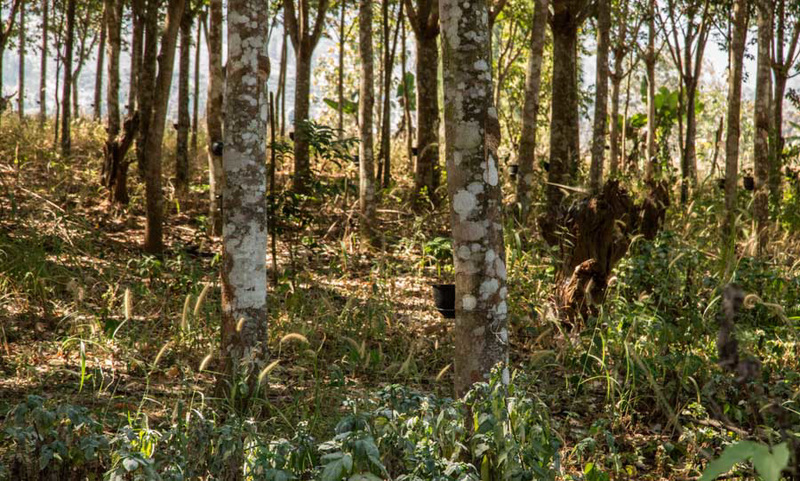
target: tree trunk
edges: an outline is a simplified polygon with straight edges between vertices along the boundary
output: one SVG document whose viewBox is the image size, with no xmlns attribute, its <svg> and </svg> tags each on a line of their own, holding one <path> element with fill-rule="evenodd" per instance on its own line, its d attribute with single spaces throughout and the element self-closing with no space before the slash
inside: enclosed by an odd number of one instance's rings
<svg viewBox="0 0 800 481">
<path fill-rule="evenodd" d="M 415 182 L 415 200 L 417 205 L 425 205 L 429 199 L 434 205 L 438 205 L 437 192 L 441 176 L 439 162 L 439 111 L 438 78 L 439 53 L 437 44 L 438 28 L 431 31 L 423 31 L 416 34 L 416 38 L 417 122 L 417 159 L 414 178 Z"/>
<path fill-rule="evenodd" d="M 698 79 L 688 79 L 685 83 L 687 100 L 686 107 L 686 127 L 685 138 L 681 163 L 681 173 L 682 177 L 681 188 L 681 203 L 685 205 L 688 201 L 689 195 L 689 185 L 695 183 L 696 175 L 696 136 L 697 126 L 695 109 L 696 101 L 696 91 L 698 84 Z"/>
<path fill-rule="evenodd" d="M 359 153 L 359 202 L 362 232 L 366 238 L 372 237 L 375 217 L 375 194 L 373 124 L 374 94 L 374 66 L 371 0 L 359 0 L 359 52 L 361 63 L 359 103 L 359 132 L 360 136 Z"/>
<path fill-rule="evenodd" d="M 194 66 L 194 75 L 192 117 L 191 148 L 191 161 L 194 162 L 197 160 L 198 146 L 199 98 L 200 91 L 199 87 L 200 83 L 200 51 L 203 18 L 200 15 L 197 20 L 197 33 L 195 49 Z"/>
<path fill-rule="evenodd" d="M 771 66 L 770 48 L 772 40 L 772 10 L 770 0 L 759 0 L 757 3 L 758 47 L 754 112 L 755 119 L 754 156 L 754 173 L 755 179 L 754 206 L 753 205 L 757 237 L 757 253 L 764 256 L 768 243 L 769 201 L 768 194 L 769 156 L 769 110 Z"/>
<path fill-rule="evenodd" d="M 617 62 L 615 57 L 615 73 L 611 77 L 611 114 L 610 137 L 610 167 L 609 174 L 611 178 L 616 177 L 619 171 L 620 161 L 620 152 L 625 150 L 625 144 L 620 145 L 621 141 L 620 129 L 621 123 L 619 118 L 620 114 L 620 108 L 621 86 L 622 78 L 617 74 L 621 72 L 622 65 L 620 61 L 617 69 Z"/>
<path fill-rule="evenodd" d="M 40 75 L 39 100 L 39 130 L 43 132 L 47 116 L 46 96 L 47 88 L 47 70 L 48 48 L 49 22 L 49 0 L 42 0 L 42 33 L 41 52 Z"/>
<path fill-rule="evenodd" d="M 279 118 L 280 124 L 280 136 L 285 138 L 286 116 L 285 108 L 286 90 L 287 53 L 288 49 L 288 33 L 285 27 L 283 31 L 279 72 L 278 89 L 278 106 L 280 110 L 280 114 Z"/>
<path fill-rule="evenodd" d="M 71 106 L 72 68 L 75 24 L 76 0 L 68 0 L 67 6 L 66 23 L 66 36 L 64 60 L 63 68 L 64 72 L 62 97 L 61 128 L 61 154 L 66 157 L 70 155 L 71 151 L 71 131 L 70 127 L 71 117 Z"/>
<path fill-rule="evenodd" d="M 339 140 L 343 140 L 344 135 L 344 57 L 346 40 L 345 37 L 345 24 L 346 2 L 342 1 L 340 8 L 339 36 L 338 55 L 338 76 L 337 80 L 338 108 L 337 127 Z"/>
<path fill-rule="evenodd" d="M 646 152 L 646 158 L 644 159 L 645 179 L 649 180 L 653 179 L 656 162 L 656 129 L 655 84 L 655 65 L 656 61 L 655 40 L 655 4 L 656 0 L 650 0 L 649 4 L 648 19 L 648 42 L 645 60 L 647 83 L 647 129 Z"/>
<path fill-rule="evenodd" d="M 591 146 L 592 156 L 590 171 L 590 188 L 592 192 L 598 192 L 602 182 L 606 141 L 608 90 L 608 82 L 609 72 L 608 68 L 609 46 L 609 34 L 611 26 L 611 9 L 610 0 L 598 0 L 597 5 L 597 48 L 596 89 L 593 132 L 592 148 Z"/>
<path fill-rule="evenodd" d="M 120 108 L 119 101 L 120 79 L 119 70 L 121 43 L 121 33 L 123 6 L 123 0 L 106 0 L 106 11 L 105 16 L 106 20 L 108 60 L 108 82 L 106 96 L 109 141 L 114 139 L 118 135 L 120 128 Z"/>
<path fill-rule="evenodd" d="M 267 80 L 269 73 L 269 60 L 267 55 L 269 16 L 261 0 L 228 0 L 228 62 L 227 67 L 224 166 L 226 180 L 223 195 L 223 217 L 222 310 L 221 353 L 229 381 L 241 374 L 250 374 L 250 390 L 243 397 L 248 398 L 253 395 L 258 382 L 257 374 L 267 360 L 267 287 L 266 254 L 268 233 L 267 226 L 266 186 Z"/>
<path fill-rule="evenodd" d="M 533 19 L 531 45 L 527 68 L 524 105 L 522 115 L 522 121 L 518 159 L 519 170 L 517 180 L 516 202 L 519 214 L 518 218 L 523 224 L 527 219 L 532 201 L 537 139 L 537 119 L 539 108 L 542 66 L 549 4 L 549 0 L 537 0 Z"/>
<path fill-rule="evenodd" d="M 403 120 L 405 128 L 405 134 L 407 157 L 413 172 L 413 161 L 414 157 L 413 150 L 413 130 L 411 116 L 411 101 L 408 90 L 408 84 L 406 79 L 407 75 L 407 33 L 405 17 L 401 17 L 401 36 L 401 80 L 403 87 Z"/>
<path fill-rule="evenodd" d="M 222 191 L 224 183 L 224 176 L 221 152 L 215 146 L 223 145 L 223 133 L 222 118 L 224 75 L 222 64 L 222 27 L 223 19 L 222 0 L 211 0 L 209 8 L 209 27 L 207 33 L 209 64 L 206 123 L 207 121 L 208 140 L 209 188 L 210 201 L 209 224 L 212 235 L 220 235 L 222 231 Z"/>
<path fill-rule="evenodd" d="M 141 180 L 145 180 L 147 168 L 146 142 L 151 128 L 156 74 L 156 64 L 158 53 L 158 32 L 159 28 L 158 21 L 158 0 L 146 0 L 146 9 L 142 15 L 142 57 L 139 69 L 140 75 L 137 82 L 138 94 L 137 99 L 138 109 L 140 113 L 139 132 L 136 143 L 138 174 Z"/>
<path fill-rule="evenodd" d="M 102 111 L 102 98 L 103 76 L 103 70 L 105 59 L 105 53 L 108 31 L 108 1 L 106 1 L 104 8 L 103 19 L 101 23 L 101 28 L 96 67 L 95 74 L 94 101 L 93 106 L 93 117 L 96 122 L 101 121 Z"/>
<path fill-rule="evenodd" d="M 783 136 L 783 106 L 788 77 L 781 71 L 776 71 L 774 77 L 774 98 L 775 100 L 772 113 L 773 117 L 773 137 L 770 150 L 770 166 L 769 177 L 770 203 L 774 208 L 774 212 L 779 213 L 782 195 L 782 185 L 783 149 L 785 144 L 785 140 Z"/>
<path fill-rule="evenodd" d="M 151 123 L 145 144 L 147 161 L 145 181 L 146 221 L 144 249 L 147 253 L 160 255 L 163 250 L 163 196 L 161 184 L 162 166 L 162 146 L 165 127 L 167 110 L 174 66 L 175 53 L 178 33 L 184 9 L 185 0 L 169 0 L 168 9 L 165 27 L 161 39 L 161 46 L 158 58 L 158 74 L 155 85 Z"/>
<path fill-rule="evenodd" d="M 133 27 L 132 26 L 131 57 L 127 110 L 129 115 L 133 113 L 136 109 L 138 92 L 139 92 L 138 82 L 142 71 L 142 64 L 144 25 L 145 0 L 131 0 L 131 11 Z"/>
<path fill-rule="evenodd" d="M 190 64 L 192 41 L 191 37 L 192 29 L 192 15 L 190 9 L 185 9 L 180 28 L 179 84 L 178 95 L 178 115 L 176 147 L 175 180 L 175 188 L 178 199 L 185 202 L 188 196 L 190 172 L 189 151 L 189 134 L 190 126 L 189 96 Z"/>
<path fill-rule="evenodd" d="M 563 194 L 561 188 L 553 184 L 569 185 L 576 179 L 580 152 L 578 100 L 577 43 L 578 27 L 574 11 L 573 13 L 563 0 L 553 4 L 557 7 L 552 18 L 553 53 L 552 98 L 558 99 L 559 107 L 552 109 L 550 132 L 550 158 L 546 193 L 547 201 L 547 215 L 551 216 L 561 208 Z"/>
<path fill-rule="evenodd" d="M 737 179 L 738 174 L 742 77 L 743 73 L 743 61 L 747 31 L 747 0 L 734 0 L 732 20 L 733 26 L 730 55 L 731 64 L 729 78 L 727 105 L 726 163 L 725 178 L 725 215 L 723 227 L 723 235 L 724 257 L 726 264 L 726 278 L 732 270 L 736 235 L 735 223 L 736 213 Z"/>
<path fill-rule="evenodd" d="M 310 169 L 309 142 L 308 128 L 305 124 L 309 119 L 310 97 L 311 57 L 311 53 L 302 48 L 296 52 L 295 98 L 294 107 L 294 163 L 295 169 L 293 183 L 293 189 L 299 193 L 307 192 L 311 175 Z"/>
<path fill-rule="evenodd" d="M 18 41 L 19 60 L 18 69 L 18 114 L 20 123 L 24 122 L 25 85 L 25 45 L 26 41 L 25 20 L 25 1 L 23 0 L 20 4 L 19 10 Z"/>
<path fill-rule="evenodd" d="M 455 310 L 455 392 L 462 397 L 474 383 L 485 381 L 494 367 L 508 362 L 507 297 L 505 259 L 502 222 L 502 199 L 497 160 L 497 147 L 499 143 L 499 125 L 493 99 L 491 59 L 489 50 L 490 34 L 486 2 L 475 0 L 440 0 L 440 13 L 444 67 L 445 117 L 445 139 L 448 176 L 448 192 L 451 202 L 456 299 Z M 501 377 L 505 384 L 510 380 L 506 366 Z"/>
</svg>

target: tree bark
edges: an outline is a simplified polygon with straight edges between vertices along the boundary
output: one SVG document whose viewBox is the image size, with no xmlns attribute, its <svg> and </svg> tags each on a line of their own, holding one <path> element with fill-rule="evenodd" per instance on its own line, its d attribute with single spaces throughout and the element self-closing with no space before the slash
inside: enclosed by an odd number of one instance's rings
<svg viewBox="0 0 800 481">
<path fill-rule="evenodd" d="M 285 138 L 286 116 L 285 108 L 286 90 L 287 53 L 288 45 L 288 32 L 284 26 L 282 39 L 281 50 L 278 85 L 278 91 L 276 96 L 278 99 L 278 107 L 280 111 L 279 119 L 280 129 L 280 136 Z"/>
<path fill-rule="evenodd" d="M 212 235 L 220 235 L 222 231 L 222 191 L 224 183 L 224 174 L 222 162 L 222 157 L 216 149 L 216 155 L 214 145 L 222 145 L 223 139 L 223 131 L 222 118 L 224 75 L 222 65 L 222 26 L 223 20 L 222 0 L 211 0 L 209 7 L 209 26 L 207 34 L 209 65 L 206 121 L 207 125 L 208 141 L 207 149 L 208 155 L 210 208 L 209 215 L 209 224 Z"/>
<path fill-rule="evenodd" d="M 648 4 L 648 39 L 647 50 L 645 56 L 645 60 L 647 83 L 647 124 L 646 157 L 644 160 L 645 180 L 652 180 L 654 176 L 654 172 L 656 165 L 656 137 L 655 76 L 655 65 L 656 61 L 655 40 L 655 4 L 656 0 L 650 0 Z"/>
<path fill-rule="evenodd" d="M 769 202 L 769 187 L 768 183 L 769 167 L 769 112 L 771 65 L 770 49 L 772 41 L 772 9 L 770 0 L 758 0 L 757 5 L 758 46 L 756 80 L 756 89 L 754 109 L 754 124 L 756 130 L 754 140 L 754 175 L 755 179 L 754 206 L 753 205 L 757 237 L 757 251 L 759 255 L 764 255 L 768 244 Z"/>
<path fill-rule="evenodd" d="M 133 113 L 136 109 L 139 89 L 138 84 L 142 69 L 142 65 L 144 25 L 145 0 L 131 0 L 132 31 L 131 48 L 131 59 L 127 110 L 129 115 Z"/>
<path fill-rule="evenodd" d="M 375 205 L 374 154 L 373 129 L 374 87 L 374 65 L 371 0 L 359 0 L 359 53 L 361 62 L 359 104 L 359 132 L 360 136 L 359 153 L 359 205 L 361 217 L 361 229 L 364 236 L 368 238 L 372 237 L 376 210 Z"/>
<path fill-rule="evenodd" d="M 65 50 L 63 68 L 64 72 L 62 97 L 61 118 L 61 154 L 66 157 L 70 155 L 71 151 L 71 130 L 70 126 L 71 118 L 71 106 L 72 68 L 75 25 L 76 0 L 68 0 L 66 17 L 66 35 Z"/>
<path fill-rule="evenodd" d="M 24 122 L 25 100 L 25 51 L 26 47 L 25 14 L 25 4 L 24 0 L 22 1 L 19 10 L 18 41 L 19 60 L 18 67 L 18 114 L 20 123 Z"/>
<path fill-rule="evenodd" d="M 609 51 L 609 34 L 611 26 L 611 9 L 610 0 L 598 0 L 596 5 L 597 11 L 597 24 L 596 89 L 592 148 L 591 146 L 592 157 L 590 171 L 590 188 L 592 192 L 598 192 L 602 183 L 606 140 L 608 101 L 608 85 L 609 69 L 608 65 Z"/>
<path fill-rule="evenodd" d="M 297 0 L 297 15 L 295 7 L 295 0 L 286 0 L 284 4 L 284 24 L 289 33 L 295 51 L 296 61 L 294 133 L 294 158 L 295 168 L 293 182 L 293 190 L 300 193 L 307 192 L 310 178 L 309 139 L 308 130 L 305 124 L 308 122 L 312 56 L 324 29 L 325 17 L 329 4 L 328 0 L 320 0 L 316 9 L 316 21 L 311 26 L 309 0 Z"/>
<path fill-rule="evenodd" d="M 146 176 L 148 156 L 146 154 L 146 142 L 151 128 L 156 76 L 156 64 L 158 53 L 158 0 L 146 0 L 146 7 L 142 16 L 142 46 L 141 63 L 139 69 L 140 75 L 137 82 L 137 103 L 140 114 L 139 131 L 136 143 L 138 174 L 141 180 L 145 180 Z"/>
<path fill-rule="evenodd" d="M 158 58 L 158 73 L 155 85 L 151 123 L 145 144 L 147 161 L 145 183 L 146 223 L 144 248 L 147 253 L 160 255 L 164 249 L 163 238 L 163 217 L 162 168 L 162 147 L 169 96 L 172 79 L 177 38 L 184 8 L 185 0 L 169 0 L 165 27 L 161 38 L 161 46 Z"/>
<path fill-rule="evenodd" d="M 103 17 L 101 24 L 101 28 L 96 67 L 95 74 L 94 101 L 93 108 L 93 117 L 96 122 L 101 121 L 102 111 L 102 99 L 103 77 L 103 70 L 105 59 L 105 52 L 108 33 L 108 12 L 109 2 L 105 1 Z"/>
<path fill-rule="evenodd" d="M 197 161 L 198 145 L 199 112 L 200 78 L 200 60 L 201 46 L 202 24 L 204 20 L 204 13 L 197 18 L 197 34 L 195 47 L 194 68 L 193 103 L 192 110 L 191 157 L 192 162 Z"/>
<path fill-rule="evenodd" d="M 405 11 L 416 40 L 417 124 L 416 138 L 417 146 L 417 157 L 414 172 L 414 203 L 418 208 L 430 203 L 438 205 L 437 191 L 441 177 L 439 163 L 439 112 L 438 79 L 439 54 L 437 40 L 439 33 L 439 0 L 417 0 L 416 5 L 410 0 L 404 0 Z"/>
<path fill-rule="evenodd" d="M 747 32 L 747 0 L 735 0 L 733 5 L 732 24 L 733 30 L 732 34 L 730 56 L 731 64 L 729 76 L 727 105 L 726 163 L 725 178 L 725 216 L 723 226 L 723 242 L 726 264 L 726 274 L 730 274 L 732 268 L 736 235 L 735 222 L 736 212 L 737 181 L 739 162 L 739 153 L 741 96 L 744 52 Z"/>
<path fill-rule="evenodd" d="M 49 24 L 49 0 L 42 0 L 42 31 L 41 52 L 40 75 L 39 98 L 39 130 L 43 132 L 47 116 L 46 96 L 47 88 L 47 69 Z"/>
<path fill-rule="evenodd" d="M 121 43 L 121 35 L 123 4 L 123 0 L 106 0 L 106 12 L 105 16 L 106 20 L 108 60 L 108 83 L 107 87 L 106 98 L 108 121 L 108 130 L 109 140 L 113 139 L 118 135 L 120 128 L 120 108 L 119 101 L 120 79 L 119 70 Z"/>
<path fill-rule="evenodd" d="M 344 57 L 346 40 L 345 37 L 345 24 L 346 2 L 342 0 L 340 7 L 339 35 L 338 56 L 337 88 L 338 98 L 337 127 L 339 140 L 342 140 L 344 135 L 343 128 L 344 130 Z"/>
<path fill-rule="evenodd" d="M 569 185 L 576 179 L 580 152 L 578 98 L 578 62 L 577 53 L 579 20 L 578 15 L 582 3 L 574 0 L 554 0 L 553 4 L 554 14 L 551 22 L 553 47 L 552 98 L 558 100 L 560 107 L 552 109 L 550 133 L 550 158 L 548 176 L 548 185 L 546 190 L 547 214 L 550 218 L 560 209 L 563 198 L 562 189 L 554 184 Z"/>
<path fill-rule="evenodd" d="M 193 20 L 190 8 L 185 8 L 183 15 L 180 28 L 179 84 L 178 95 L 178 116 L 176 145 L 175 184 L 176 194 L 179 200 L 185 201 L 188 196 L 190 172 L 189 151 L 189 131 L 191 127 L 189 105 L 190 64 L 192 41 L 191 37 Z"/>
<path fill-rule="evenodd" d="M 546 34 L 547 19 L 549 14 L 549 0 L 536 0 L 532 28 L 531 44 L 526 77 L 525 92 L 518 159 L 519 170 L 517 180 L 516 202 L 518 210 L 518 220 L 522 223 L 526 222 L 532 201 L 537 139 L 537 122 L 541 85 L 541 79 L 543 56 Z"/>
<path fill-rule="evenodd" d="M 226 180 L 223 193 L 223 203 L 222 322 L 221 353 L 229 380 L 240 374 L 250 374 L 251 388 L 245 398 L 252 396 L 258 383 L 256 376 L 267 360 L 267 283 L 266 256 L 268 232 L 267 227 L 266 180 L 267 88 L 266 81 L 269 75 L 268 40 L 269 19 L 267 10 L 261 0 L 228 0 L 228 62 L 227 67 L 224 166 Z"/>
<path fill-rule="evenodd" d="M 506 272 L 502 222 L 502 199 L 497 160 L 497 147 L 499 143 L 499 125 L 493 99 L 490 35 L 486 2 L 478 0 L 440 0 L 445 102 L 445 138 L 448 179 L 448 192 L 451 202 L 456 299 L 455 342 L 456 355 L 454 364 L 455 390 L 458 396 L 464 395 L 474 383 L 485 381 L 494 367 L 508 362 L 507 303 Z M 505 384 L 510 380 L 506 366 L 501 377 Z"/>
</svg>

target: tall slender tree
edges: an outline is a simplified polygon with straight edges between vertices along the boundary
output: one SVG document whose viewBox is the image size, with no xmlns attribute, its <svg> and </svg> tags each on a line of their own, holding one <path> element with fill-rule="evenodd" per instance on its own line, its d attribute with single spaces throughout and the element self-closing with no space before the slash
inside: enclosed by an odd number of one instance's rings
<svg viewBox="0 0 800 481">
<path fill-rule="evenodd" d="M 104 2 L 103 14 L 100 27 L 100 37 L 95 72 L 94 102 L 93 103 L 93 117 L 95 121 L 100 121 L 102 114 L 102 104 L 103 70 L 105 62 L 105 55 L 108 32 L 108 3 Z"/>
<path fill-rule="evenodd" d="M 48 43 L 49 33 L 49 6 L 50 0 L 42 0 L 41 7 L 42 12 L 41 21 L 42 28 L 40 71 L 39 96 L 39 130 L 43 132 L 47 116 L 46 94 L 47 92 L 47 73 L 48 55 L 49 47 Z"/>
<path fill-rule="evenodd" d="M 681 108 L 686 120 L 685 135 L 681 142 L 682 149 L 681 156 L 681 203 L 687 203 L 689 196 L 689 185 L 696 182 L 697 172 L 696 146 L 697 120 L 695 109 L 705 50 L 711 29 L 713 9 L 710 0 L 667 0 L 667 21 L 663 20 L 657 10 L 657 16 L 661 21 L 670 54 L 680 76 L 682 91 L 680 98 Z M 683 38 L 678 37 L 682 31 Z"/>
<path fill-rule="evenodd" d="M 311 75 L 311 64 L 313 52 L 323 33 L 329 0 L 320 0 L 316 5 L 316 18 L 312 27 L 310 20 L 311 0 L 297 0 L 297 8 L 294 0 L 285 0 L 284 5 L 284 15 L 285 27 L 288 31 L 295 53 L 295 64 L 296 68 L 295 83 L 294 124 L 294 162 L 295 166 L 293 182 L 293 189 L 298 192 L 303 192 L 307 191 L 310 176 L 309 135 L 306 123 L 309 119 Z"/>
<path fill-rule="evenodd" d="M 654 176 L 656 165 L 656 117 L 655 94 L 655 66 L 657 58 L 657 53 L 655 47 L 656 30 L 655 26 L 656 6 L 656 0 L 649 0 L 647 13 L 648 35 L 648 41 L 644 57 L 646 71 L 647 89 L 647 132 L 644 164 L 645 176 L 646 180 L 652 180 Z"/>
<path fill-rule="evenodd" d="M 726 270 L 726 278 L 731 273 L 736 235 L 735 223 L 736 211 L 737 180 L 739 163 L 740 136 L 741 94 L 742 87 L 743 65 L 746 43 L 748 16 L 748 0 L 735 0 L 733 4 L 732 23 L 732 34 L 730 48 L 730 66 L 728 80 L 726 149 L 725 190 L 725 214 L 723 226 L 723 245 L 725 250 Z"/>
<path fill-rule="evenodd" d="M 63 84 L 61 114 L 61 153 L 65 156 L 69 156 L 71 152 L 71 99 L 72 77 L 73 52 L 75 28 L 76 0 L 68 0 L 66 15 L 66 38 L 63 65 Z"/>
<path fill-rule="evenodd" d="M 493 99 L 489 17 L 486 2 L 482 0 L 440 0 L 445 103 L 445 137 L 448 193 L 451 201 L 455 282 L 455 389 L 457 395 L 464 395 L 473 383 L 484 381 L 496 364 L 507 362 L 508 336 L 507 328 L 506 273 L 502 223 L 502 200 L 498 171 L 497 147 L 499 143 L 499 125 Z M 507 368 L 503 377 L 508 382 Z"/>
<path fill-rule="evenodd" d="M 18 104 L 18 114 L 20 123 L 24 121 L 25 101 L 25 61 L 26 39 L 26 29 L 25 18 L 26 10 L 24 1 L 20 4 L 19 13 L 18 36 L 18 50 L 19 54 L 18 69 L 18 90 L 17 94 Z"/>
<path fill-rule="evenodd" d="M 621 0 L 612 4 L 612 32 L 613 38 L 611 50 L 613 57 L 613 68 L 609 74 L 611 85 L 610 163 L 609 173 L 612 177 L 617 175 L 625 150 L 623 141 L 624 131 L 621 127 L 626 121 L 625 116 L 620 120 L 621 83 L 631 74 L 632 68 L 625 68 L 624 63 L 632 49 L 632 45 L 636 40 L 642 21 L 636 21 L 632 26 L 630 17 L 633 13 L 630 0 Z"/>
<path fill-rule="evenodd" d="M 132 27 L 130 47 L 130 67 L 129 86 L 127 108 L 129 114 L 133 113 L 136 109 L 139 92 L 139 79 L 141 72 L 144 43 L 143 39 L 145 22 L 146 0 L 131 0 L 131 7 Z"/>
<path fill-rule="evenodd" d="M 150 254 L 161 254 L 163 250 L 163 195 L 161 186 L 162 182 L 162 150 L 168 103 L 172 80 L 177 39 L 186 0 L 169 0 L 165 27 L 161 36 L 157 75 L 153 95 L 153 105 L 150 124 L 145 143 L 146 168 L 145 182 L 146 224 L 144 249 Z M 152 40 L 148 38 L 148 43 Z"/>
<path fill-rule="evenodd" d="M 439 162 L 439 105 L 438 80 L 439 54 L 437 42 L 439 34 L 439 0 L 404 0 L 406 13 L 416 41 L 417 132 L 416 136 L 417 156 L 414 172 L 414 194 L 417 206 L 422 205 L 429 200 L 435 204 L 441 176 Z"/>
<path fill-rule="evenodd" d="M 552 99 L 558 99 L 560 107 L 551 109 L 550 148 L 550 158 L 548 174 L 548 185 L 546 190 L 547 204 L 547 218 L 552 220 L 555 213 L 560 209 L 563 196 L 562 190 L 558 185 L 571 185 L 577 177 L 580 147 L 579 126 L 578 77 L 578 30 L 591 12 L 591 3 L 587 0 L 553 0 L 553 12 L 551 23 L 553 42 Z"/>
<path fill-rule="evenodd" d="M 223 176 L 222 153 L 219 148 L 223 142 L 222 114 L 224 77 L 222 55 L 222 33 L 223 15 L 222 0 L 211 0 L 209 6 L 208 29 L 206 37 L 208 46 L 208 85 L 206 121 L 207 125 L 208 143 L 209 192 L 210 200 L 209 224 L 212 235 L 220 235 L 222 231 L 222 217 L 221 204 L 223 184 Z"/>
<path fill-rule="evenodd" d="M 756 5 L 757 13 L 758 45 L 754 115 L 755 133 L 753 155 L 754 159 L 755 189 L 753 206 L 757 237 L 757 251 L 759 255 L 764 255 L 768 242 L 769 202 L 769 184 L 768 180 L 769 170 L 769 144 L 770 110 L 771 60 L 770 49 L 772 41 L 772 2 L 768 0 L 757 0 Z"/>
<path fill-rule="evenodd" d="M 4 23 L 0 29 L 0 97 L 3 93 L 3 61 L 4 53 L 16 22 L 17 14 L 23 0 L 13 0 L 8 16 Z M 2 20 L 2 12 L 0 9 L 0 20 Z"/>
<path fill-rule="evenodd" d="M 772 126 L 774 130 L 771 136 L 770 149 L 770 170 L 769 174 L 770 194 L 770 202 L 773 206 L 773 212 L 777 213 L 781 197 L 781 170 L 783 166 L 783 151 L 785 140 L 783 133 L 784 102 L 788 80 L 792 74 L 792 70 L 800 57 L 800 5 L 790 0 L 775 0 L 774 15 L 774 28 L 772 68 L 774 77 L 773 88 L 773 95 Z"/>
<path fill-rule="evenodd" d="M 375 214 L 375 197 L 373 123 L 374 95 L 374 61 L 372 35 L 372 2 L 368 0 L 359 0 L 359 54 L 361 62 L 359 105 L 359 131 L 360 135 L 359 154 L 359 191 L 360 195 L 359 202 L 362 232 L 365 237 L 371 237 L 373 233 Z"/>
<path fill-rule="evenodd" d="M 269 75 L 268 40 L 268 14 L 261 0 L 228 0 L 228 60 L 227 67 L 224 166 L 225 170 L 222 281 L 222 323 L 221 352 L 227 373 L 232 375 L 243 370 L 250 373 L 258 372 L 267 358 L 267 280 L 266 263 L 267 241 L 267 207 L 264 200 L 267 192 L 266 164 L 267 106 L 267 79 Z"/>
<path fill-rule="evenodd" d="M 192 31 L 193 15 L 190 8 L 185 8 L 181 23 L 180 32 L 179 76 L 178 99 L 178 113 L 175 166 L 175 186 L 177 198 L 184 202 L 188 196 L 190 172 L 189 151 L 189 131 L 191 126 L 189 104 L 190 65 L 192 42 L 191 35 Z"/>
<path fill-rule="evenodd" d="M 610 36 L 611 20 L 611 0 L 596 0 L 597 16 L 597 40 L 595 100 L 593 135 L 591 150 L 590 185 L 592 192 L 598 192 L 602 182 L 605 154 L 607 123 Z"/>
<path fill-rule="evenodd" d="M 519 171 L 517 181 L 516 202 L 520 221 L 523 222 L 527 219 L 532 201 L 537 140 L 537 120 L 539 109 L 542 69 L 547 22 L 549 13 L 550 0 L 536 0 L 532 27 L 530 50 L 527 67 L 524 102 L 522 116 L 520 140 L 518 155 Z"/>
</svg>

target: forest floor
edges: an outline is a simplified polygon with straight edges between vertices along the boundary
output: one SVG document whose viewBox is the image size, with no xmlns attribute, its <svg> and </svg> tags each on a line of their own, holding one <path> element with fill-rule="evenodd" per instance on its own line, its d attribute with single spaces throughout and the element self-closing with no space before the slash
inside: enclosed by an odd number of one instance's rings
<svg viewBox="0 0 800 481">
<path fill-rule="evenodd" d="M 215 361 L 219 328 L 219 238 L 207 235 L 205 168 L 196 161 L 190 200 L 178 204 L 167 184 L 166 252 L 160 259 L 144 254 L 141 248 L 144 231 L 143 193 L 132 165 L 132 201 L 128 208 L 112 206 L 99 182 L 103 127 L 78 122 L 73 156 L 62 160 L 33 126 L 21 130 L 7 122 L 0 126 L 0 381 L 0 420 L 33 393 L 53 403 L 87 406 L 109 432 L 133 423 L 154 428 L 174 422 L 178 411 L 226 404 L 215 396 Z M 687 211 L 671 210 L 666 230 L 654 243 L 637 242 L 621 265 L 600 316 L 578 333 L 563 335 L 547 309 L 555 268 L 548 249 L 525 229 L 507 229 L 512 366 L 521 378 L 518 390 L 543 402 L 559 445 L 558 479 L 694 479 L 725 443 L 744 437 L 780 442 L 761 408 L 772 401 L 792 410 L 800 390 L 795 326 L 800 312 L 797 245 L 790 235 L 778 238 L 772 260 L 764 263 L 742 255 L 735 280 L 764 301 L 747 311 L 739 332 L 744 348 L 763 362 L 757 401 L 716 365 L 715 340 L 719 299 L 715 230 L 710 227 L 719 214 L 718 202 L 705 197 Z M 383 192 L 379 210 L 381 237 L 378 248 L 359 241 L 353 203 L 357 197 L 355 168 L 327 166 L 320 172 L 315 198 L 282 198 L 275 272 L 270 268 L 270 352 L 278 364 L 270 373 L 260 417 L 273 437 L 292 437 L 300 424 L 318 440 L 333 438 L 335 424 L 351 410 L 346 400 L 364 400 L 390 383 L 442 397 L 452 396 L 452 322 L 441 317 L 432 306 L 430 284 L 450 281 L 442 243 L 449 233 L 447 208 L 416 214 L 407 207 L 409 181 L 401 176 L 397 186 Z M 11 448 L 0 442 L 0 464 L 9 463 Z"/>
</svg>

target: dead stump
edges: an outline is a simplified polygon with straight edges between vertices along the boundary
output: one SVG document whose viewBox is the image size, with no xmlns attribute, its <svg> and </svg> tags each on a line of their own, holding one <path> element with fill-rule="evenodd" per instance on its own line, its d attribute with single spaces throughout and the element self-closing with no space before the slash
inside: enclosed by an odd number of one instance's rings
<svg viewBox="0 0 800 481">
<path fill-rule="evenodd" d="M 609 277 L 617 264 L 627 253 L 633 235 L 639 231 L 648 240 L 655 238 L 663 224 L 670 201 L 668 185 L 663 181 L 647 181 L 648 194 L 641 204 L 636 204 L 628 193 L 617 180 L 609 180 L 598 193 L 575 203 L 567 210 L 550 210 L 538 220 L 543 236 L 549 245 L 558 245 L 561 255 L 561 264 L 556 274 L 556 286 L 554 296 L 555 309 L 559 318 L 573 329 L 590 316 L 596 314 L 597 308 L 604 299 Z"/>
</svg>

